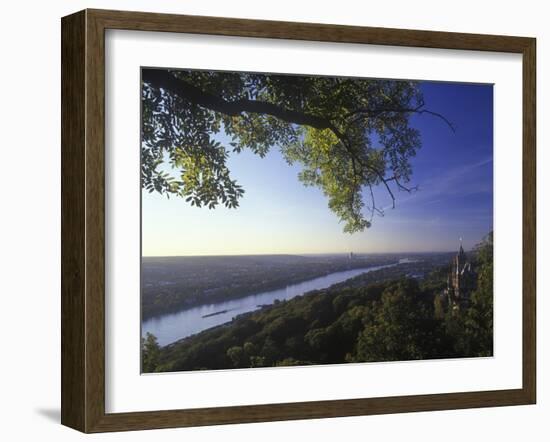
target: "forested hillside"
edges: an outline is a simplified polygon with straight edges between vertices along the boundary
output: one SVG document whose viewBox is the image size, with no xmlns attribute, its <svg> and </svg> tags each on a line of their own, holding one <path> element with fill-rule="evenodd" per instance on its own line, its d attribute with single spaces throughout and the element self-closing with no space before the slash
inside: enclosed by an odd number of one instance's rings
<svg viewBox="0 0 550 442">
<path fill-rule="evenodd" d="M 255 312 L 238 317 L 229 323 L 203 332 L 162 348 L 158 348 L 152 335 L 144 341 L 143 372 L 323 364 L 333 364 L 349 362 L 396 361 L 422 359 L 491 356 L 493 351 L 492 235 L 480 245 L 471 259 L 477 275 L 477 286 L 470 295 L 470 301 L 457 310 L 450 307 L 441 294 L 446 282 L 446 268 L 439 269 L 422 279 L 404 278 L 358 287 L 346 287 L 342 284 L 328 289 L 309 293 L 286 302 L 279 302 Z"/>
</svg>

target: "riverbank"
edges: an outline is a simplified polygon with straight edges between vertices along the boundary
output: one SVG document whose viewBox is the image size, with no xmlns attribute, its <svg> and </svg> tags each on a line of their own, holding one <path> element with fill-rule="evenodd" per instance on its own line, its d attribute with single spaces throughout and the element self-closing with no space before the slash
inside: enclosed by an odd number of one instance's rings
<svg viewBox="0 0 550 442">
<path fill-rule="evenodd" d="M 337 272 L 291 285 L 275 290 L 257 293 L 236 299 L 210 304 L 195 307 L 161 317 L 147 320 L 142 322 L 142 336 L 149 332 L 156 336 L 161 347 L 171 343 L 231 321 L 236 317 L 246 313 L 259 310 L 259 306 L 270 306 L 279 301 L 286 301 L 312 291 L 325 289 L 342 282 L 364 274 L 398 266 L 398 262 L 382 266 L 373 266 L 365 268 Z"/>
<path fill-rule="evenodd" d="M 345 255 L 327 256 L 299 256 L 264 255 L 258 256 L 205 257 L 144 258 L 142 265 L 142 320 L 148 320 L 206 304 L 222 302 L 237 299 L 258 293 L 276 290 L 337 272 L 397 263 L 400 257 L 393 255 L 364 255 L 349 257 Z"/>
</svg>

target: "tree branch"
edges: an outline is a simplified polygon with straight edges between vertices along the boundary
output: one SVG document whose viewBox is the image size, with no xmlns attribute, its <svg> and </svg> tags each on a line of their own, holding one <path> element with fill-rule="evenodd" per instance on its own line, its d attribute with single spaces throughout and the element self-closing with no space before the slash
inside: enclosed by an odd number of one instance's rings
<svg viewBox="0 0 550 442">
<path fill-rule="evenodd" d="M 418 190 L 418 186 L 408 187 L 407 187 L 401 183 L 399 178 L 398 176 L 394 176 L 392 177 L 384 179 L 388 182 L 393 181 L 394 181 L 399 189 L 407 192 L 410 193 Z"/>
<path fill-rule="evenodd" d="M 209 93 L 181 79 L 177 78 L 168 71 L 164 70 L 150 69 L 142 69 L 142 81 L 155 88 L 161 88 L 180 97 L 192 103 L 229 116 L 237 116 L 244 112 L 270 115 L 289 123 L 309 126 L 318 129 L 329 129 L 334 132 L 339 139 L 342 135 L 338 129 L 326 118 L 311 114 L 290 110 L 269 102 L 257 100 L 241 99 L 232 101 L 228 101 L 221 97 Z"/>
<path fill-rule="evenodd" d="M 374 109 L 363 108 L 357 109 L 353 111 L 348 113 L 345 118 L 353 117 L 359 115 L 368 115 L 377 117 L 384 113 L 411 113 L 422 114 L 426 113 L 437 117 L 444 121 L 453 132 L 457 132 L 454 126 L 446 117 L 439 113 L 425 109 L 422 109 L 425 103 L 421 103 L 421 105 L 415 108 L 410 108 L 390 107 Z"/>
<path fill-rule="evenodd" d="M 355 149 L 348 135 L 338 129 L 333 122 L 326 118 L 316 115 L 289 109 L 270 102 L 242 98 L 237 100 L 229 101 L 220 96 L 205 91 L 182 79 L 178 78 L 168 71 L 159 69 L 142 69 L 142 81 L 157 89 L 162 89 L 191 103 L 228 116 L 240 116 L 247 113 L 252 113 L 270 115 L 288 123 L 312 127 L 319 130 L 328 129 L 337 137 L 344 148 L 349 154 L 352 163 L 354 187 L 357 187 L 357 178 L 363 176 L 363 171 L 368 170 L 375 174 L 384 185 L 392 200 L 392 205 L 395 209 L 396 198 L 389 184 L 393 180 L 398 189 L 410 192 L 417 189 L 404 187 L 397 176 L 385 179 L 385 173 L 365 162 Z M 398 112 L 419 113 L 417 114 L 427 113 L 440 118 L 455 132 L 454 125 L 442 115 L 435 112 L 423 109 L 424 104 L 422 100 L 417 107 L 400 107 L 396 102 L 389 106 L 376 109 L 360 108 L 350 112 L 345 116 L 345 120 L 351 117 L 358 118 L 362 115 L 373 115 L 377 117 L 385 113 Z M 372 204 L 371 211 L 371 217 L 375 212 L 383 215 L 383 211 L 376 207 L 371 185 L 369 184 Z M 352 211 L 356 195 L 352 193 L 350 201 Z M 357 171 L 357 166 L 361 167 L 361 172 Z"/>
</svg>

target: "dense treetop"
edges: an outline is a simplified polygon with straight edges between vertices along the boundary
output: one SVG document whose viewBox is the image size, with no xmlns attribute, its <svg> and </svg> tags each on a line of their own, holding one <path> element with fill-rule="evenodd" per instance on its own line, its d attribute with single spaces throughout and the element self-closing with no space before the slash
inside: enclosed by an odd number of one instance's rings
<svg viewBox="0 0 550 442">
<path fill-rule="evenodd" d="M 373 215 L 382 211 L 375 201 L 373 187 L 382 185 L 395 205 L 395 190 L 412 191 L 408 186 L 412 172 L 410 160 L 421 146 L 420 133 L 410 125 L 410 116 L 415 113 L 431 113 L 445 120 L 442 116 L 426 109 L 418 83 L 406 81 L 205 71 L 142 69 L 142 187 L 148 191 L 180 196 L 193 205 L 214 208 L 220 204 L 230 208 L 236 208 L 245 191 L 231 175 L 226 163 L 231 152 L 238 153 L 246 148 L 263 158 L 272 147 L 277 147 L 287 162 L 301 165 L 300 180 L 305 185 L 319 187 L 328 199 L 329 207 L 345 225 L 344 230 L 351 233 L 361 231 L 370 226 Z M 224 144 L 219 140 L 231 140 Z"/>
</svg>

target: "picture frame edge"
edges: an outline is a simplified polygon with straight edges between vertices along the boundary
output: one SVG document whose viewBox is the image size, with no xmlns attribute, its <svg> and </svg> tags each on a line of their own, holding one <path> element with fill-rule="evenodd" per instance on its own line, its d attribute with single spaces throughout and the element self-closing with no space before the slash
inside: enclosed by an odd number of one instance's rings
<svg viewBox="0 0 550 442">
<path fill-rule="evenodd" d="M 62 52 L 61 187 L 62 268 L 61 319 L 62 323 L 61 344 L 62 361 L 61 424 L 86 433 L 303 419 L 530 404 L 536 403 L 536 38 L 428 31 L 213 17 L 86 9 L 62 18 Z M 521 389 L 373 398 L 191 409 L 105 414 L 105 171 L 105 77 L 105 29 L 118 29 L 205 34 L 213 20 L 223 24 L 215 34 L 219 35 L 388 45 L 521 53 L 523 57 L 523 227 L 523 385 Z M 443 46 L 452 41 L 452 48 Z"/>
</svg>

